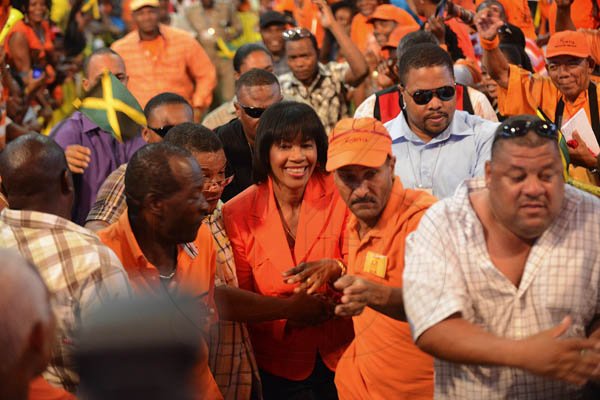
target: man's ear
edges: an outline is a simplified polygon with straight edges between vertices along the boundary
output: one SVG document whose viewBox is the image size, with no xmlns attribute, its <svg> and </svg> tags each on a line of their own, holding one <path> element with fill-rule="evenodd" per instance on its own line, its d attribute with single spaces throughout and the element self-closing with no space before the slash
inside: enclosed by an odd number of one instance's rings
<svg viewBox="0 0 600 400">
<path fill-rule="evenodd" d="M 238 119 L 241 119 L 241 115 L 243 111 L 237 102 L 234 102 L 235 113 Z"/>
<path fill-rule="evenodd" d="M 389 165 L 391 173 L 392 179 L 394 179 L 395 171 L 395 169 L 396 157 L 392 155 L 393 156 L 389 156 Z"/>
<path fill-rule="evenodd" d="M 143 201 L 143 209 L 147 209 L 152 215 L 159 216 L 163 215 L 164 204 L 163 200 L 153 193 L 149 193 Z"/>
<path fill-rule="evenodd" d="M 593 58 L 589 57 L 587 58 L 588 66 L 590 73 L 592 73 L 596 65 L 596 64 Z"/>
</svg>

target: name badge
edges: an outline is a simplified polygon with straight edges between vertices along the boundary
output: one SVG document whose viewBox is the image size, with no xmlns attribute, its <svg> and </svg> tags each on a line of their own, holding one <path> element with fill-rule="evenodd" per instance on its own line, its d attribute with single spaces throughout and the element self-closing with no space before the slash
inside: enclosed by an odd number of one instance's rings
<svg viewBox="0 0 600 400">
<path fill-rule="evenodd" d="M 387 256 L 373 252 L 369 251 L 367 253 L 363 270 L 366 272 L 373 274 L 381 278 L 385 278 L 387 267 L 388 260 Z"/>
</svg>

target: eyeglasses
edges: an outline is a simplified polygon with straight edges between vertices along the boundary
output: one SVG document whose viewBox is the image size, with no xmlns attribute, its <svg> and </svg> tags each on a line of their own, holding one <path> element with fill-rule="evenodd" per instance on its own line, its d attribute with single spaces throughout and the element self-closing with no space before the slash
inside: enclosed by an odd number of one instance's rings
<svg viewBox="0 0 600 400">
<path fill-rule="evenodd" d="M 455 97 L 456 90 L 454 86 L 444 86 L 439 88 L 427 90 L 417 90 L 412 94 L 407 91 L 417 105 L 427 105 L 433 98 L 435 94 L 438 98 L 443 101 L 448 101 Z"/>
<path fill-rule="evenodd" d="M 238 102 L 237 104 L 240 106 L 249 117 L 256 119 L 260 118 L 266 109 L 267 108 L 253 107 L 243 105 Z"/>
<path fill-rule="evenodd" d="M 308 30 L 306 28 L 296 27 L 297 28 L 292 28 L 287 30 L 283 32 L 283 36 L 284 40 L 288 41 L 292 41 L 306 38 L 310 38 L 313 34 Z"/>
<path fill-rule="evenodd" d="M 501 130 L 496 135 L 503 138 L 508 138 L 524 136 L 530 131 L 533 131 L 540 136 L 552 139 L 558 139 L 557 126 L 552 123 L 541 120 L 529 121 L 531 120 L 517 120 L 510 123 L 504 124 L 501 126 Z"/>
<path fill-rule="evenodd" d="M 218 176 L 209 180 L 205 178 L 205 179 L 203 183 L 203 189 L 206 190 L 210 189 L 214 184 L 220 188 L 224 188 L 225 187 L 233 181 L 234 175 L 231 175 L 231 176 L 216 180 L 215 178 L 218 178 Z"/>
<path fill-rule="evenodd" d="M 164 138 L 168 132 L 168 131 L 174 127 L 174 125 L 165 125 L 165 126 L 158 128 L 153 128 L 149 126 L 147 127 L 150 129 L 160 136 L 162 138 Z"/>
</svg>

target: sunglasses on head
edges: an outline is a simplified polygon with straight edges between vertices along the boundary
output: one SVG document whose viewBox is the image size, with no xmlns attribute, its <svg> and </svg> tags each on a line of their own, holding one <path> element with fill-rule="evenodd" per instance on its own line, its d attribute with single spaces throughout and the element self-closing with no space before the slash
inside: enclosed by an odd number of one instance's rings
<svg viewBox="0 0 600 400">
<path fill-rule="evenodd" d="M 418 105 L 426 105 L 436 96 L 443 101 L 448 101 L 455 97 L 456 90 L 454 86 L 444 86 L 439 88 L 426 90 L 417 90 L 412 94 L 407 91 L 407 92 L 412 98 L 414 102 Z"/>
<path fill-rule="evenodd" d="M 168 132 L 168 131 L 174 127 L 174 125 L 165 125 L 165 126 L 158 128 L 153 128 L 149 126 L 147 127 L 150 129 L 160 136 L 162 138 L 164 138 Z"/>
<path fill-rule="evenodd" d="M 531 120 L 517 120 L 502 125 L 497 135 L 504 138 L 524 136 L 531 130 L 540 136 L 552 139 L 557 139 L 558 135 L 557 127 L 552 123 L 541 120 L 529 121 Z"/>
<path fill-rule="evenodd" d="M 283 32 L 283 36 L 284 40 L 292 40 L 290 41 L 306 38 L 310 38 L 311 36 L 311 32 L 305 28 L 295 27 L 297 28 L 292 28 L 287 30 Z"/>
</svg>

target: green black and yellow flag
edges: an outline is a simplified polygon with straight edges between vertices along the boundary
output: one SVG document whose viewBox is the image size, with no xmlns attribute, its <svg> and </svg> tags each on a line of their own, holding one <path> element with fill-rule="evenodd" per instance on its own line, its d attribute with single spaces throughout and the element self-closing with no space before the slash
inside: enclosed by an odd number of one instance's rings
<svg viewBox="0 0 600 400">
<path fill-rule="evenodd" d="M 74 102 L 74 107 L 95 123 L 103 130 L 111 133 L 120 142 L 126 141 L 136 136 L 140 130 L 140 126 L 145 126 L 147 122 L 141 107 L 135 98 L 119 80 L 111 73 L 106 69 L 98 82 L 86 95 L 82 100 L 78 99 Z"/>
</svg>

